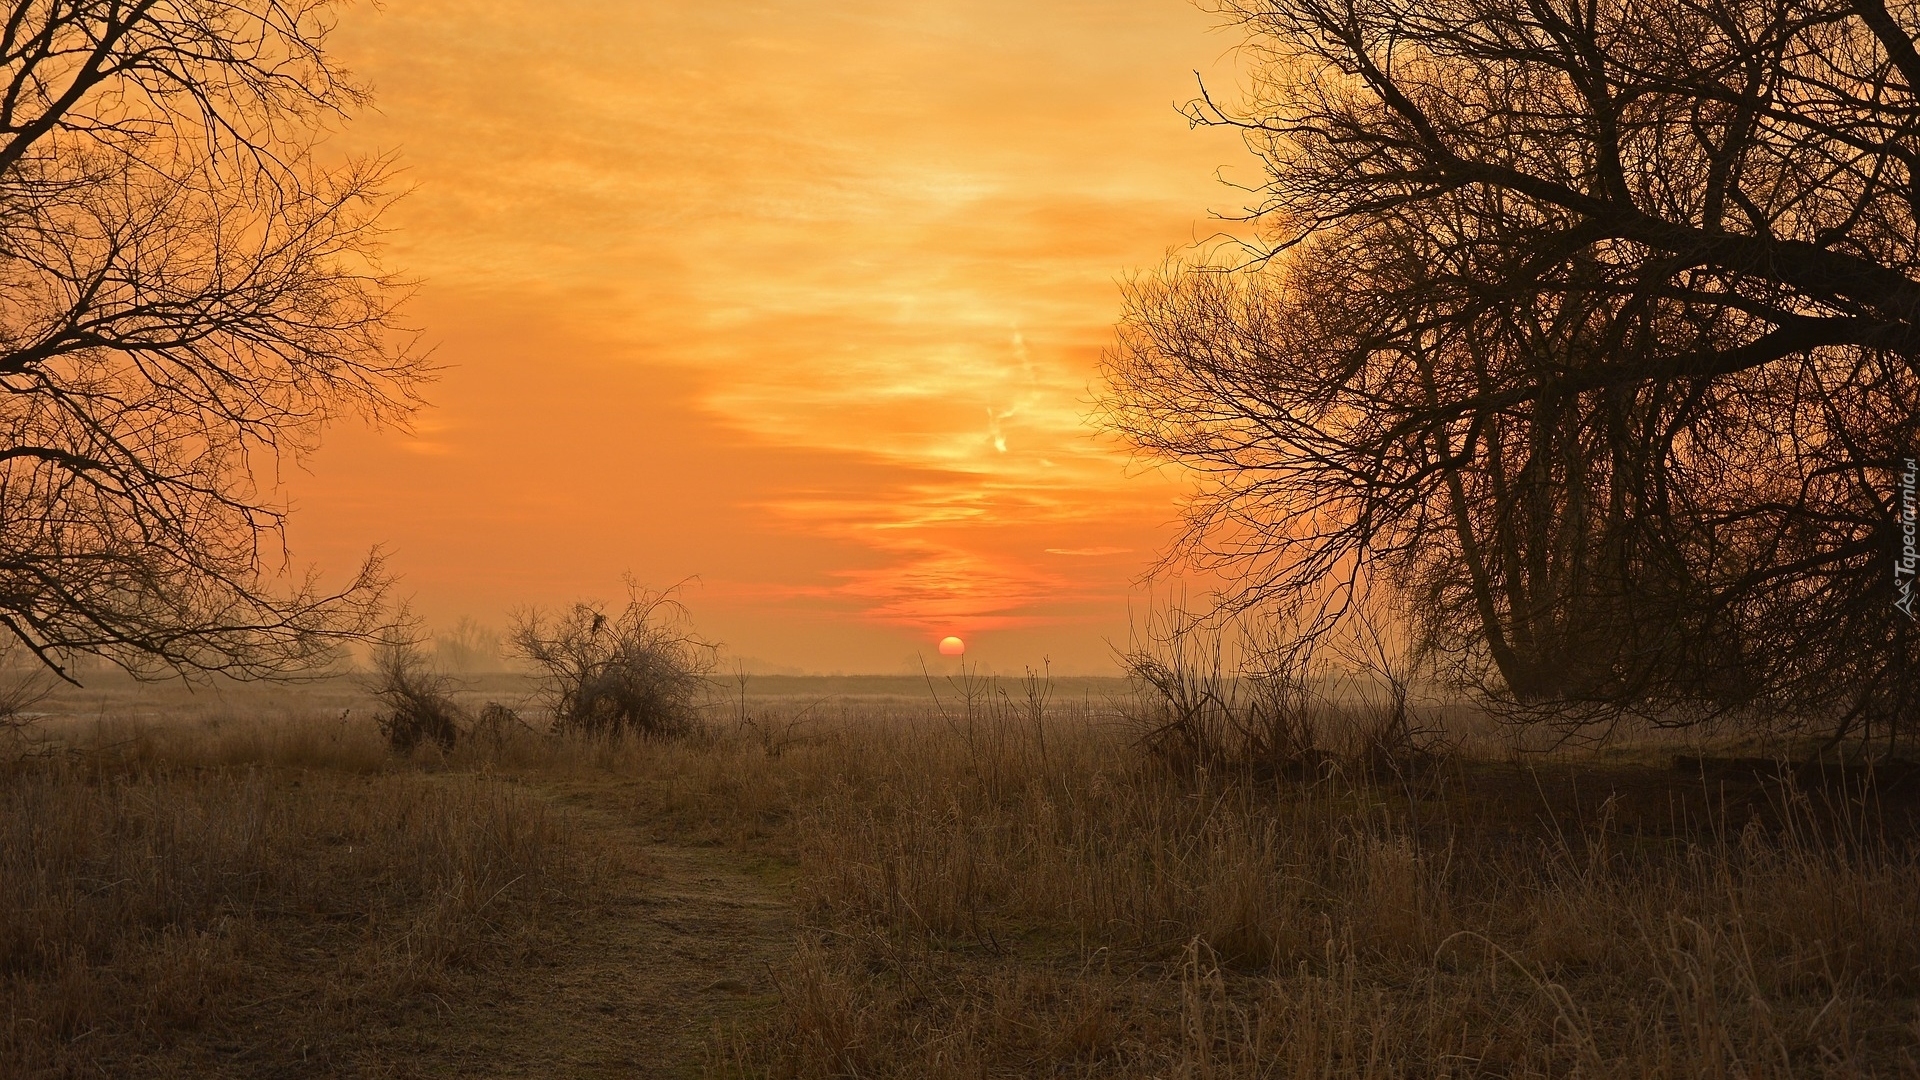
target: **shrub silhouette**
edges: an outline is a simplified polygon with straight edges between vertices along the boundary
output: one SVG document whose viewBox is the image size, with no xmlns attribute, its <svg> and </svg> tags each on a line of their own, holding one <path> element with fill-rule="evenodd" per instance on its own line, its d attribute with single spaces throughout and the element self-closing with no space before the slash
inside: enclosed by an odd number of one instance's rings
<svg viewBox="0 0 1920 1080">
<path fill-rule="evenodd" d="M 468 731 L 468 738 L 473 742 L 497 748 L 504 744 L 513 733 L 515 728 L 527 726 L 515 709 L 494 701 L 488 701 L 479 711 Z"/>
<path fill-rule="evenodd" d="M 432 670 L 430 659 L 415 637 L 396 634 L 378 643 L 373 651 L 374 674 L 371 692 L 386 708 L 377 720 L 381 732 L 394 752 L 407 753 L 429 740 L 444 750 L 451 749 L 458 738 L 465 714 L 451 697 L 451 679 Z"/>
<path fill-rule="evenodd" d="M 38 714 L 29 712 L 51 694 L 56 680 L 48 669 L 26 650 L 17 638 L 0 631 L 0 736 L 21 737 L 38 720 Z"/>
<path fill-rule="evenodd" d="M 714 646 L 692 633 L 685 608 L 667 591 L 646 590 L 630 582 L 627 604 L 611 618 L 599 604 L 582 603 L 551 617 L 535 608 L 515 616 L 509 638 L 511 652 L 535 665 L 544 675 L 543 691 L 553 716 L 556 730 L 606 736 L 674 737 L 688 733 L 696 725 L 698 697 L 713 663 Z"/>
</svg>

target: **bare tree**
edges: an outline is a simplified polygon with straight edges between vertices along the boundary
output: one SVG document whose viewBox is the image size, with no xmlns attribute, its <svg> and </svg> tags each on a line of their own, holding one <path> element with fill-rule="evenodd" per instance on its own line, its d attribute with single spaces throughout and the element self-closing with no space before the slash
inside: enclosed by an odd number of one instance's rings
<svg viewBox="0 0 1920 1080">
<path fill-rule="evenodd" d="M 325 658 L 343 637 L 365 630 L 377 611 L 381 580 L 377 558 L 334 591 L 285 568 L 279 469 L 312 447 L 325 423 L 349 415 L 396 420 L 413 408 L 424 364 L 395 333 L 396 284 L 373 261 L 388 162 L 325 155 L 320 138 L 365 100 L 324 49 L 337 5 L 326 0 L 17 0 L 0 23 L 0 520 L 0 622 L 50 666 L 64 653 L 101 654 L 135 670 L 270 675 Z"/>
<path fill-rule="evenodd" d="M 1489 688 L 1523 702 L 1643 709 L 1669 720 L 1767 711 L 1846 729 L 1866 721 L 1890 736 L 1920 706 L 1920 637 L 1892 602 L 1893 477 L 1920 432 L 1920 55 L 1911 43 L 1920 12 L 1867 0 L 1264 0 L 1225 8 L 1247 28 L 1256 71 L 1248 103 L 1231 111 L 1203 96 L 1190 118 L 1240 127 L 1268 170 L 1256 207 L 1262 242 L 1237 266 L 1184 266 L 1136 284 L 1109 371 L 1109 417 L 1145 452 L 1194 466 L 1209 483 L 1192 507 L 1185 553 L 1244 572 L 1241 599 L 1317 604 L 1325 627 L 1359 587 L 1385 582 L 1402 591 L 1430 647 Z"/>
<path fill-rule="evenodd" d="M 497 630 L 465 615 L 458 618 L 451 628 L 434 636 L 433 656 L 436 662 L 448 671 L 465 675 L 497 670 L 500 666 L 502 638 Z"/>
</svg>

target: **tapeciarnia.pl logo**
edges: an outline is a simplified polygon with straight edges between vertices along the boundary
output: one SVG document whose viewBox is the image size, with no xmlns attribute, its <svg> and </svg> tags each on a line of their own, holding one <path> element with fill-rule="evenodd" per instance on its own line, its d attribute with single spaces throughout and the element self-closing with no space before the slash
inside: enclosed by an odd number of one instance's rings
<svg viewBox="0 0 1920 1080">
<path fill-rule="evenodd" d="M 1916 552 L 1916 530 L 1918 524 L 1916 514 L 1916 474 L 1920 472 L 1915 458 L 1906 458 L 1899 479 L 1899 502 L 1900 546 L 1894 562 L 1895 607 L 1910 619 L 1915 619 L 1913 588 L 1919 556 Z"/>
</svg>

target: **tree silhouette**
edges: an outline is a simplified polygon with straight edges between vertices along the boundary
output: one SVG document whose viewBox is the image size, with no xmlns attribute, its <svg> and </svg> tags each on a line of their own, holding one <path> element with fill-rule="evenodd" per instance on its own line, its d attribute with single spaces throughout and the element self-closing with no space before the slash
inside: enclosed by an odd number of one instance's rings
<svg viewBox="0 0 1920 1080">
<path fill-rule="evenodd" d="M 1135 284 L 1108 371 L 1108 416 L 1144 452 L 1191 465 L 1203 478 L 1182 551 L 1242 572 L 1240 600 L 1309 603 L 1324 633 L 1366 583 L 1394 586 L 1429 647 L 1497 695 L 1556 711 L 1638 709 L 1675 723 L 1736 711 L 1893 734 L 1920 702 L 1915 627 L 1893 604 L 1894 477 L 1920 431 L 1920 57 L 1912 43 L 1920 12 L 1864 0 L 1269 0 L 1226 8 L 1247 27 L 1255 73 L 1247 103 L 1230 111 L 1205 96 L 1189 108 L 1194 123 L 1236 125 L 1265 164 L 1252 257 L 1232 266 L 1183 265 Z"/>
<path fill-rule="evenodd" d="M 376 557 L 337 592 L 286 571 L 284 554 L 271 558 L 285 514 L 277 495 L 280 467 L 312 447 L 324 423 L 349 414 L 394 420 L 412 409 L 424 365 L 394 334 L 395 285 L 372 261 L 387 161 L 325 158 L 318 150 L 323 133 L 365 99 L 324 50 L 335 4 L 302 0 L 23 0 L 7 5 L 0 33 L 0 550 L 0 621 L 51 666 L 71 652 L 105 655 L 135 670 L 272 674 L 315 661 L 376 613 L 382 579 Z"/>
</svg>

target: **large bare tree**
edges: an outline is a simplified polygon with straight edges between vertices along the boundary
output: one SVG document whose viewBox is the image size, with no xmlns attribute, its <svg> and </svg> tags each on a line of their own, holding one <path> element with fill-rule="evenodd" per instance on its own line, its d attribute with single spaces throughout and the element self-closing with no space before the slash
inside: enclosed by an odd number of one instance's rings
<svg viewBox="0 0 1920 1080">
<path fill-rule="evenodd" d="M 348 414 L 393 419 L 412 409 L 423 366 L 394 327 L 395 285 L 372 261 L 387 162 L 326 155 L 322 136 L 364 100 L 325 49 L 337 4 L 312 0 L 20 0 L 5 5 L 0 51 L 0 623 L 56 669 L 67 654 L 97 653 L 140 671 L 214 671 L 254 677 L 309 664 L 367 625 L 380 599 L 377 559 L 333 590 L 287 568 L 279 471 L 311 447 L 325 423 Z"/>
<path fill-rule="evenodd" d="M 1108 415 L 1146 453 L 1186 463 L 1203 477 L 1184 551 L 1242 572 L 1242 598 L 1312 602 L 1337 615 L 1359 582 L 1394 586 L 1431 648 L 1501 695 L 1524 702 L 1640 709 L 1674 721 L 1738 711 L 1892 733 L 1920 703 L 1920 635 L 1893 603 L 1894 477 L 1920 435 L 1920 12 L 1871 0 L 1262 0 L 1226 8 L 1247 30 L 1254 77 L 1243 105 L 1193 104 L 1195 122 L 1239 126 L 1267 169 L 1255 208 L 1261 242 L 1236 266 L 1182 265 L 1136 284 L 1109 369 Z"/>
</svg>

